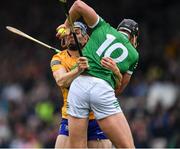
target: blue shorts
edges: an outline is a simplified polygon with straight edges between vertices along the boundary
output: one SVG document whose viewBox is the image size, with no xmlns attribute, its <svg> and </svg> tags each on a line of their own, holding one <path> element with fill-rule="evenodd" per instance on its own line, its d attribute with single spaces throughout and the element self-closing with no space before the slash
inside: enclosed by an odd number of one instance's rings
<svg viewBox="0 0 180 149">
<path fill-rule="evenodd" d="M 88 134 L 87 134 L 88 136 L 88 140 L 100 140 L 107 139 L 106 135 L 102 131 L 99 126 L 96 120 L 89 120 L 88 130 Z M 68 120 L 63 118 L 60 125 L 59 131 L 59 135 L 64 135 L 68 136 L 69 135 L 68 126 Z"/>
</svg>

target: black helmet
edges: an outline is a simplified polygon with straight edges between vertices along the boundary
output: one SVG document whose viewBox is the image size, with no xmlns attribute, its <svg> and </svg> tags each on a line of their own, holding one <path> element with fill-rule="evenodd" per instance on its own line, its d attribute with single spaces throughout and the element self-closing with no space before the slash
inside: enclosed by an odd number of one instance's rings
<svg viewBox="0 0 180 149">
<path fill-rule="evenodd" d="M 126 30 L 127 31 L 132 35 L 138 36 L 139 29 L 138 26 L 138 22 L 137 24 L 134 20 L 130 19 L 123 19 L 120 23 L 117 28 L 117 30 Z"/>
</svg>

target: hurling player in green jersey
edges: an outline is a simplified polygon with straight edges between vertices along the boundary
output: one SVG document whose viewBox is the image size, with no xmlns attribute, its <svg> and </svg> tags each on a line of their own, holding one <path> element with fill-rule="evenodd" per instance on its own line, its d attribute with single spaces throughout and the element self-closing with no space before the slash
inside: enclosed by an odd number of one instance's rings
<svg viewBox="0 0 180 149">
<path fill-rule="evenodd" d="M 83 54 L 88 60 L 89 68 L 81 75 L 74 80 L 71 85 L 68 97 L 68 118 L 69 126 L 70 146 L 73 147 L 82 148 L 87 147 L 87 128 L 89 112 L 93 111 L 97 120 L 99 125 L 102 129 L 107 135 L 114 145 L 118 148 L 134 148 L 134 144 L 131 132 L 127 121 L 121 109 L 114 92 L 116 90 L 117 93 L 121 93 L 126 86 L 130 80 L 132 74 L 137 64 L 139 56 L 135 48 L 137 47 L 138 28 L 138 24 L 134 21 L 130 19 L 124 19 L 119 25 L 117 29 L 115 29 L 107 23 L 100 17 L 97 14 L 92 8 L 80 0 L 76 0 L 70 9 L 69 13 L 71 18 L 73 22 L 82 17 L 89 27 L 92 28 L 92 34 L 89 40 L 86 45 L 83 49 Z M 64 24 L 58 28 L 65 27 L 69 28 L 70 25 L 67 19 Z M 121 80 L 121 72 L 123 76 Z M 61 37 L 61 34 L 56 34 Z M 114 64 L 113 70 L 111 69 Z"/>
</svg>

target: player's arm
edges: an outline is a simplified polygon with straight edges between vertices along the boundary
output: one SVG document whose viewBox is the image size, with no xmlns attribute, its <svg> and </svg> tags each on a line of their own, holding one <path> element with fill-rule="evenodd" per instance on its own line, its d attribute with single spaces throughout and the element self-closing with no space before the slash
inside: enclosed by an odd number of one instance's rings
<svg viewBox="0 0 180 149">
<path fill-rule="evenodd" d="M 98 16 L 94 9 L 87 5 L 87 4 L 80 0 L 76 0 L 72 6 L 71 7 L 69 13 L 71 18 L 73 22 L 80 18 L 80 17 L 84 17 L 83 18 L 87 25 L 91 26 L 95 25 L 95 24 L 98 20 Z M 66 20 L 65 23 L 65 25 L 69 25 L 68 22 L 68 20 Z"/>
<path fill-rule="evenodd" d="M 120 95 L 126 87 L 128 84 L 131 78 L 133 72 L 136 68 L 138 63 L 138 60 L 136 61 L 132 64 L 127 72 L 123 74 L 121 85 L 120 84 L 119 88 L 116 89 L 116 95 Z"/>
<path fill-rule="evenodd" d="M 109 69 L 114 73 L 116 77 L 116 81 L 115 92 L 116 94 L 116 90 L 120 88 L 122 83 L 122 75 L 119 69 L 116 64 L 113 60 L 113 59 L 109 57 L 105 57 L 103 58 L 102 58 L 101 62 L 102 66 L 107 68 L 108 69 Z"/>
<path fill-rule="evenodd" d="M 76 0 L 71 7 L 69 11 L 69 14 L 71 18 L 72 22 L 73 22 L 80 18 L 81 17 L 82 17 L 88 26 L 93 27 L 98 23 L 99 16 L 97 14 L 94 9 L 93 9 L 85 3 L 84 2 L 80 0 Z M 59 26 L 57 29 L 58 31 L 61 28 L 68 27 L 68 29 L 70 25 L 69 24 L 68 20 L 66 19 L 64 24 Z M 61 33 L 57 33 L 56 36 L 59 37 L 61 36 Z"/>
<path fill-rule="evenodd" d="M 73 80 L 77 77 L 80 73 L 77 68 L 76 68 L 69 72 L 67 72 L 65 68 L 61 67 L 60 69 L 53 72 L 54 79 L 56 80 L 57 85 L 61 87 L 65 87 L 68 88 Z"/>
<path fill-rule="evenodd" d="M 76 68 L 68 72 L 67 71 L 63 65 L 59 66 L 59 68 L 53 71 L 53 74 L 54 77 L 58 86 L 63 87 L 64 87 L 68 88 L 73 80 L 78 76 L 79 76 L 81 72 L 82 72 L 86 69 L 88 68 L 88 63 L 86 58 L 84 57 L 80 57 L 78 60 L 78 64 Z M 51 63 L 52 71 L 54 66 L 55 67 L 57 66 L 53 65 L 53 60 Z"/>
<path fill-rule="evenodd" d="M 115 93 L 116 95 L 120 95 L 126 87 L 128 84 L 131 78 L 132 72 L 133 71 L 129 71 L 122 75 L 116 64 L 112 59 L 113 58 L 106 57 L 104 58 L 102 58 L 101 62 L 102 66 L 106 67 L 108 69 L 112 70 L 112 71 L 116 76 L 116 82 Z M 135 65 L 132 65 L 132 68 L 129 69 L 133 70 L 137 65 L 136 62 Z"/>
<path fill-rule="evenodd" d="M 131 78 L 131 74 L 127 73 L 126 73 L 124 74 L 123 74 L 121 82 L 121 84 L 116 88 L 115 93 L 116 95 L 120 95 L 126 87 L 128 84 Z"/>
<path fill-rule="evenodd" d="M 116 78 L 116 83 L 115 90 L 115 94 L 118 95 L 117 92 L 118 94 L 118 89 L 121 87 L 122 83 L 122 79 L 123 77 L 119 70 L 119 68 L 117 71 L 113 72 L 115 74 Z"/>
</svg>

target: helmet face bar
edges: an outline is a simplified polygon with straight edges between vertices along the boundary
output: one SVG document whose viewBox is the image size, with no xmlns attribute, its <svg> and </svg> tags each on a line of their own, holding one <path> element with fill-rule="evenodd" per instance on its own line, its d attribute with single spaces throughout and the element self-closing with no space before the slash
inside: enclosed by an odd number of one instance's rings
<svg viewBox="0 0 180 149">
<path fill-rule="evenodd" d="M 117 30 L 125 30 L 129 32 L 130 34 L 134 36 L 134 35 L 137 36 L 138 36 L 139 29 L 138 26 L 138 22 L 137 24 L 134 20 L 130 19 L 123 19 L 120 23 L 117 28 Z"/>
</svg>

